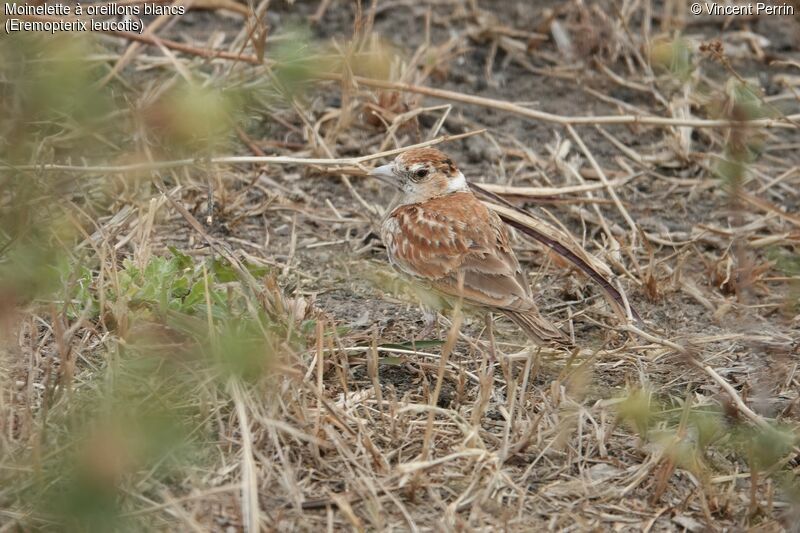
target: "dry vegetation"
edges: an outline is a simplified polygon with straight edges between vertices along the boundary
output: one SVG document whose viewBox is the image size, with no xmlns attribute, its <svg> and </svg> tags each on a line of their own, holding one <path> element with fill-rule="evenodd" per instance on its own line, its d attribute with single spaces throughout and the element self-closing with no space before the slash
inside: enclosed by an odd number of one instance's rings
<svg viewBox="0 0 800 533">
<path fill-rule="evenodd" d="M 513 530 L 798 530 L 800 505 L 800 17 L 691 17 L 687 2 L 639 0 L 544 2 L 470 0 L 237 2 L 230 0 L 196 0 L 185 16 L 149 18 L 144 34 L 13 35 L 0 41 L 0 531 L 55 530 Z M 619 290 L 619 306 L 573 264 L 518 230 L 515 247 L 530 274 L 543 312 L 572 334 L 581 348 L 573 353 L 531 346 L 513 326 L 497 319 L 491 336 L 483 320 L 454 310 L 439 317 L 437 331 L 425 337 L 418 293 L 389 269 L 375 229 L 393 195 L 365 176 L 378 154 L 425 142 L 441 143 L 472 181 L 507 200 L 508 212 L 578 251 Z M 632 307 L 643 320 L 623 319 Z"/>
</svg>

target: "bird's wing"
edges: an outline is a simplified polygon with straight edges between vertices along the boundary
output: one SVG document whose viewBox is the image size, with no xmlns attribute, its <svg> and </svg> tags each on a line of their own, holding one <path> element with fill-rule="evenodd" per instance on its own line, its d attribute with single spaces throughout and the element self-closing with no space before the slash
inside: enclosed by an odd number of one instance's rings
<svg viewBox="0 0 800 533">
<path fill-rule="evenodd" d="M 501 220 L 470 193 L 457 193 L 418 204 L 400 206 L 394 210 L 384 226 L 384 237 L 392 262 L 406 273 L 429 280 L 434 287 L 443 292 L 455 296 L 462 295 L 468 303 L 511 310 L 526 310 L 534 308 L 526 282 L 510 244 L 507 232 Z M 459 289 L 459 279 L 463 275 L 463 288 Z"/>
</svg>

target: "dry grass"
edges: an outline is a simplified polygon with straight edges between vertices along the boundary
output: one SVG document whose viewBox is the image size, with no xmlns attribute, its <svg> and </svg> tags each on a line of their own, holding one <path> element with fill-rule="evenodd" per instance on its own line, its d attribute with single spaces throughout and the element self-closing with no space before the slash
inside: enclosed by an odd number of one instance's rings
<svg viewBox="0 0 800 533">
<path fill-rule="evenodd" d="M 796 530 L 800 511 L 800 136 L 800 32 L 797 19 L 691 18 L 680 1 L 566 2 L 540 7 L 470 0 L 367 3 L 334 1 L 248 6 L 212 0 L 184 16 L 195 24 L 160 17 L 143 35 L 49 36 L 2 41 L 4 111 L 0 196 L 0 531 L 40 529 L 309 530 L 569 529 L 574 530 Z M 464 170 L 517 232 L 516 246 L 544 311 L 574 337 L 580 349 L 573 353 L 530 346 L 511 325 L 497 321 L 492 328 L 457 308 L 439 317 L 436 336 L 422 338 L 421 294 L 389 269 L 375 229 L 392 195 L 366 179 L 366 167 L 408 145 L 442 143 Z M 288 31 L 308 23 L 314 33 Z"/>
</svg>

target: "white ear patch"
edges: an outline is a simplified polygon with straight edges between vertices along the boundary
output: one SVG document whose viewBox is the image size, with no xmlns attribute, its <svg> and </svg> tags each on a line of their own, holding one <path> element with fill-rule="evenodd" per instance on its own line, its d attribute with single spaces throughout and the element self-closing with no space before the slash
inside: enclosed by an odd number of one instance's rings
<svg viewBox="0 0 800 533">
<path fill-rule="evenodd" d="M 457 175 L 453 179 L 448 180 L 447 191 L 448 193 L 459 192 L 468 190 L 466 179 L 461 171 L 458 171 Z"/>
</svg>

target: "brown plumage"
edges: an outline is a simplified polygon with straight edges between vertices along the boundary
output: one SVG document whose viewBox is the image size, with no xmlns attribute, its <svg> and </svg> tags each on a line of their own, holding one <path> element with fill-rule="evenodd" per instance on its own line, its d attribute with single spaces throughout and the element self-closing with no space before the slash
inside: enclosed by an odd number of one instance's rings
<svg viewBox="0 0 800 533">
<path fill-rule="evenodd" d="M 425 148 L 404 152 L 391 164 L 375 169 L 371 174 L 386 180 L 393 180 L 405 193 L 401 203 L 382 221 L 381 236 L 392 264 L 404 273 L 427 282 L 435 289 L 449 296 L 463 296 L 465 303 L 504 313 L 538 343 L 569 344 L 569 339 L 557 328 L 542 317 L 533 301 L 525 276 L 510 245 L 507 230 L 499 217 L 476 198 L 470 190 L 463 175 L 450 158 L 437 149 Z M 459 291 L 460 278 L 464 279 Z"/>
</svg>

